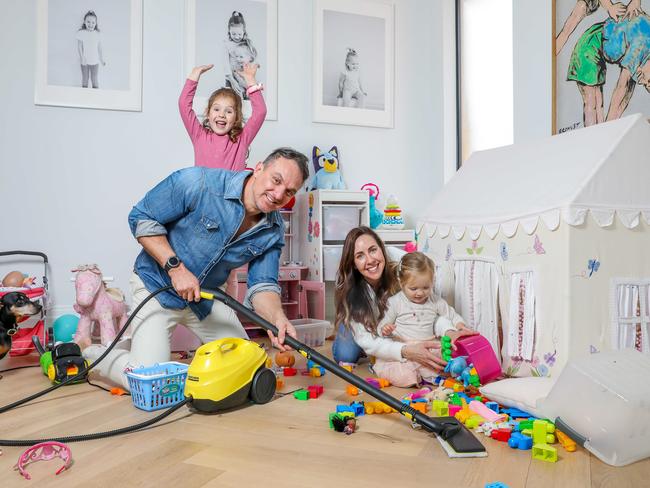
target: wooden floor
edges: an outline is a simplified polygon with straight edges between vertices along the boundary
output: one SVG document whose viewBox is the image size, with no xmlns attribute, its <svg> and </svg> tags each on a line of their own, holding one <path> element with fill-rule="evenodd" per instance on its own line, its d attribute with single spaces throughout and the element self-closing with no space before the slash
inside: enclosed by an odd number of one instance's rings
<svg viewBox="0 0 650 488">
<path fill-rule="evenodd" d="M 530 451 L 511 450 L 503 443 L 480 437 L 490 455 L 481 459 L 449 459 L 432 435 L 412 429 L 408 421 L 398 414 L 364 416 L 358 421 L 359 431 L 349 436 L 328 429 L 328 414 L 338 404 L 352 401 L 345 393 L 345 383 L 329 372 L 324 378 L 314 379 L 303 376 L 286 378 L 285 392 L 311 384 L 323 383 L 325 394 L 317 400 L 299 401 L 291 395 L 280 397 L 265 405 L 252 405 L 225 414 L 213 415 L 192 414 L 184 407 L 163 422 L 144 431 L 106 439 L 70 444 L 74 462 L 70 470 L 54 476 L 62 461 L 37 462 L 28 468 L 33 480 L 27 482 L 12 468 L 24 448 L 4 447 L 0 460 L 0 486 L 5 487 L 184 487 L 316 487 L 323 486 L 388 487 L 407 486 L 484 487 L 486 483 L 500 481 L 511 488 L 606 487 L 618 488 L 650 486 L 650 459 L 621 468 L 609 467 L 582 449 L 568 454 L 558 446 L 560 460 L 555 464 L 531 460 Z M 86 384 L 63 387 L 31 404 L 0 415 L 0 438 L 5 439 L 31 439 L 105 431 L 136 423 L 156 415 L 133 408 L 130 397 L 116 397 Z M 5 405 L 48 387 L 49 383 L 36 367 L 3 373 L 0 383 L 0 404 Z M 1 370 L 27 362 L 23 359 L 0 362 Z M 363 377 L 370 375 L 363 364 L 356 372 Z M 390 388 L 392 395 L 401 396 L 406 390 Z M 327 343 L 322 352 L 330 351 Z M 371 399 L 363 393 L 359 398 Z"/>
</svg>

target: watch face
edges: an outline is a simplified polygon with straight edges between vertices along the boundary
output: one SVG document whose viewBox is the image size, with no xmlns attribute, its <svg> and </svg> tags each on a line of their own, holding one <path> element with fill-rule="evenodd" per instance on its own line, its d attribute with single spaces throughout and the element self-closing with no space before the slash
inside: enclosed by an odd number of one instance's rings
<svg viewBox="0 0 650 488">
<path fill-rule="evenodd" d="M 180 261 L 178 257 L 174 256 L 171 256 L 167 261 L 167 266 L 170 268 L 174 268 L 179 266 L 180 265 Z"/>
</svg>

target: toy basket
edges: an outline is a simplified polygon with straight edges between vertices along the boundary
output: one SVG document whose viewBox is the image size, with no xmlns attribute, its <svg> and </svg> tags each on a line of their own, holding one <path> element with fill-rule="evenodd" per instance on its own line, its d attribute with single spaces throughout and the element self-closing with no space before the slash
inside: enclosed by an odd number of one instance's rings
<svg viewBox="0 0 650 488">
<path fill-rule="evenodd" d="M 184 400 L 184 389 L 189 365 L 171 361 L 148 367 L 142 367 L 126 372 L 134 406 L 145 411 L 152 411 L 170 407 Z"/>
</svg>

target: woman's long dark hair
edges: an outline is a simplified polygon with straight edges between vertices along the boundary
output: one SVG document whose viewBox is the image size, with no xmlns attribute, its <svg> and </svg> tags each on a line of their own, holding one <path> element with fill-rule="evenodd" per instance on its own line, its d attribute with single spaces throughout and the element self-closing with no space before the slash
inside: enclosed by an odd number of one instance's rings
<svg viewBox="0 0 650 488">
<path fill-rule="evenodd" d="M 336 324 L 342 323 L 349 328 L 352 321 L 360 323 L 371 333 L 376 334 L 376 325 L 383 316 L 387 307 L 387 299 L 400 289 L 395 274 L 395 264 L 389 261 L 383 242 L 373 230 L 365 226 L 361 226 L 351 230 L 347 235 L 343 246 L 342 255 L 337 274 L 336 281 L 335 301 L 336 307 Z M 364 235 L 368 235 L 374 239 L 384 256 L 386 264 L 377 290 L 372 288 L 357 269 L 354 262 L 355 246 L 357 239 Z"/>
</svg>

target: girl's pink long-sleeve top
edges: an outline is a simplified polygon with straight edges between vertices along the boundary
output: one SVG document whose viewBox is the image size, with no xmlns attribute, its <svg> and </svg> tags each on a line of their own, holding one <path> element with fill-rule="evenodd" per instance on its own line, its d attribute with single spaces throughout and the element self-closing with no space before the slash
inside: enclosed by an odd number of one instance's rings
<svg viewBox="0 0 650 488">
<path fill-rule="evenodd" d="M 193 100 L 197 88 L 198 82 L 187 79 L 179 98 L 179 109 L 182 120 L 193 144 L 195 157 L 195 165 L 199 166 L 235 170 L 243 170 L 246 166 L 246 159 L 249 146 L 259 131 L 267 113 L 266 106 L 260 89 L 249 95 L 252 107 L 252 115 L 246 123 L 236 142 L 232 142 L 227 135 L 220 136 L 203 127 L 192 108 Z"/>
</svg>

